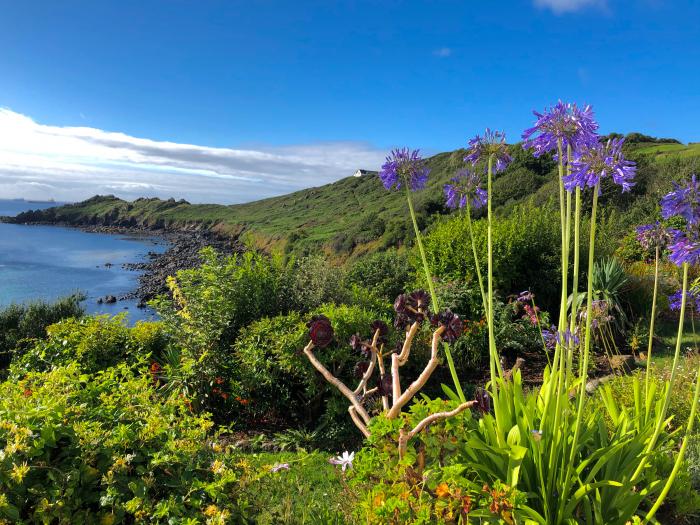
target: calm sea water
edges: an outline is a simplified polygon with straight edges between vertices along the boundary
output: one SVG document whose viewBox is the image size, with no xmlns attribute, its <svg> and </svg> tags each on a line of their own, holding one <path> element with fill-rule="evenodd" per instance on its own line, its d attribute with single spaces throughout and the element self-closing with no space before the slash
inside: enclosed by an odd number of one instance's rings
<svg viewBox="0 0 700 525">
<path fill-rule="evenodd" d="M 122 263 L 145 261 L 149 251 L 162 252 L 167 247 L 163 241 L 153 238 L 83 232 L 76 229 L 51 226 L 0 224 L 0 306 L 40 299 L 51 300 L 79 291 L 88 295 L 84 305 L 88 313 L 114 315 L 125 311 L 130 322 L 152 318 L 155 314 L 149 309 L 137 309 L 137 300 L 126 300 L 111 304 L 97 304 L 97 299 L 109 294 L 118 297 L 136 289 L 139 273 L 122 269 Z M 24 210 L 48 208 L 57 204 L 0 200 L 0 215 L 14 216 Z"/>
</svg>

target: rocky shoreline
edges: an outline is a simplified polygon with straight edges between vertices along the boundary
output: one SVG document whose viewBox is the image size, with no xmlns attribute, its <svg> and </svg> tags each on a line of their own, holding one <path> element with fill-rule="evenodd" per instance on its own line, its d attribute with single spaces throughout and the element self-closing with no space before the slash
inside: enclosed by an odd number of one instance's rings
<svg viewBox="0 0 700 525">
<path fill-rule="evenodd" d="M 167 249 L 161 253 L 153 251 L 148 252 L 146 261 L 122 264 L 123 269 L 140 272 L 138 288 L 128 293 L 117 296 L 108 295 L 98 301 L 109 303 L 125 300 L 137 299 L 139 308 L 146 307 L 146 302 L 158 295 L 168 293 L 166 282 L 168 276 L 175 275 L 177 271 L 196 267 L 202 262 L 198 252 L 205 247 L 211 247 L 221 253 L 228 254 L 243 252 L 243 247 L 237 240 L 217 235 L 207 231 L 188 231 L 156 230 L 108 226 L 95 226 L 93 227 L 81 227 L 83 231 L 125 235 L 155 239 L 168 245 Z"/>
</svg>

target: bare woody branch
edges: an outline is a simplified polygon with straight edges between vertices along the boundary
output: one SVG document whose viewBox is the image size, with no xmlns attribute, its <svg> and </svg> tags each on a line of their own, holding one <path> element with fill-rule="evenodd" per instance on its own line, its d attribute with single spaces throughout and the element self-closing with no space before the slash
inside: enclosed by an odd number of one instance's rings
<svg viewBox="0 0 700 525">
<path fill-rule="evenodd" d="M 392 374 L 395 374 L 394 381 L 394 398 L 393 405 L 387 414 L 388 419 L 396 418 L 400 414 L 401 410 L 425 384 L 439 364 L 438 353 L 438 349 L 442 333 L 445 331 L 445 327 L 440 325 L 433 334 L 431 349 L 431 356 L 424 370 L 414 382 L 407 388 L 405 392 L 400 393 L 400 385 L 399 390 L 400 395 L 396 396 L 397 385 L 396 378 L 398 376 L 399 360 L 399 356 L 392 355 Z"/>
<path fill-rule="evenodd" d="M 368 381 L 371 377 L 373 373 L 377 358 L 377 343 L 380 331 L 378 328 L 375 332 L 370 348 L 371 355 L 370 359 L 370 363 L 367 370 L 363 376 L 360 382 L 354 391 L 356 395 L 360 393 L 366 386 Z"/>
<path fill-rule="evenodd" d="M 355 406 L 351 405 L 348 410 L 353 421 L 362 433 L 366 439 L 370 437 L 370 433 L 366 425 L 358 415 Z"/>
</svg>

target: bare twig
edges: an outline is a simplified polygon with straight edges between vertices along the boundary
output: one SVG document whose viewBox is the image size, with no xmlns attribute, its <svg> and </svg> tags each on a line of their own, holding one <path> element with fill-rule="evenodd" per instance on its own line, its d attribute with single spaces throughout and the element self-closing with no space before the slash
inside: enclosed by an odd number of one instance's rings
<svg viewBox="0 0 700 525">
<path fill-rule="evenodd" d="M 367 370 L 363 376 L 360 382 L 354 392 L 357 396 L 366 386 L 368 381 L 371 377 L 374 371 L 378 351 L 376 346 L 380 331 L 378 328 L 375 332 L 370 348 L 371 355 L 370 359 L 370 363 Z"/>
<path fill-rule="evenodd" d="M 355 406 L 351 405 L 348 410 L 353 421 L 365 437 L 366 438 L 370 437 L 370 433 L 366 425 L 358 415 Z"/>
<path fill-rule="evenodd" d="M 324 377 L 327 381 L 335 386 L 351 403 L 357 412 L 362 418 L 365 424 L 368 424 L 370 419 L 366 411 L 359 402 L 355 393 L 348 388 L 345 384 L 331 373 L 316 357 L 313 352 L 314 345 L 311 340 L 304 349 L 303 351 L 311 363 Z"/>
<path fill-rule="evenodd" d="M 412 430 L 408 431 L 404 429 L 400 429 L 399 444 L 399 454 L 400 458 L 403 458 L 407 447 L 408 441 L 414 437 L 425 428 L 436 421 L 453 417 L 476 404 L 477 400 L 473 400 L 461 404 L 453 410 L 436 413 L 426 417 L 415 426 Z"/>
<path fill-rule="evenodd" d="M 431 349 L 431 356 L 424 370 L 419 376 L 406 390 L 396 397 L 397 385 L 396 377 L 398 376 L 399 356 L 392 355 L 392 372 L 397 376 L 392 379 L 394 379 L 394 394 L 393 405 L 387 414 L 388 419 L 396 418 L 399 414 L 402 408 L 425 384 L 439 364 L 438 355 L 438 348 L 441 336 L 445 330 L 445 326 L 439 326 L 433 334 Z M 400 393 L 400 383 L 398 387 Z"/>
</svg>

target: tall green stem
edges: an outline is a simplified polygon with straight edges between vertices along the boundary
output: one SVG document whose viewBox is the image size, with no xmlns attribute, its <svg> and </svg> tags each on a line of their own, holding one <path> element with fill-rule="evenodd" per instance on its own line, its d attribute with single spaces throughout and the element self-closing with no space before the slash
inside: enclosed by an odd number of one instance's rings
<svg viewBox="0 0 700 525">
<path fill-rule="evenodd" d="M 657 499 L 645 518 L 645 522 L 651 521 L 659 508 L 663 503 L 669 492 L 674 482 L 683 461 L 689 439 L 692 435 L 696 416 L 696 412 L 698 401 L 700 397 L 700 368 L 696 376 L 696 382 L 694 395 L 685 435 L 678 454 L 675 460 L 673 468 L 670 475 Z"/>
<path fill-rule="evenodd" d="M 580 231 L 581 209 L 581 189 L 577 186 L 575 191 L 574 218 L 574 255 L 573 268 L 571 313 L 570 316 L 569 328 L 572 335 L 575 331 L 576 325 L 576 315 L 578 307 L 578 285 L 579 269 L 580 247 Z M 567 370 L 570 375 L 573 370 L 573 344 L 571 350 L 568 354 L 567 359 Z M 569 158 L 569 165 L 571 160 L 571 151 L 569 146 L 568 152 Z M 570 167 L 567 169 L 570 171 Z"/>
<path fill-rule="evenodd" d="M 488 160 L 487 177 L 487 228 L 488 274 L 488 308 L 487 312 L 490 361 L 491 382 L 495 385 L 496 373 L 498 373 L 498 377 L 502 378 L 503 376 L 501 365 L 499 361 L 495 339 L 493 301 L 493 265 L 492 242 L 492 184 L 493 156 L 489 156 Z"/>
<path fill-rule="evenodd" d="M 596 222 L 599 188 L 599 182 L 593 189 L 593 199 L 590 223 L 587 286 L 587 296 L 585 330 L 584 349 L 579 374 L 578 406 L 576 416 L 573 439 L 570 445 L 570 455 L 564 479 L 564 490 L 561 495 L 564 499 L 568 495 L 571 485 L 571 469 L 574 464 L 577 451 L 586 396 L 585 389 L 588 372 L 588 366 L 591 338 L 591 327 L 593 292 L 593 272 L 595 252 Z M 565 504 L 560 504 L 560 512 L 563 512 Z"/>
<path fill-rule="evenodd" d="M 439 311 L 439 305 L 431 273 L 426 256 L 411 197 L 410 189 L 406 185 L 406 194 L 410 213 L 416 236 L 416 240 L 424 269 L 427 282 L 431 298 L 433 311 L 437 314 Z M 462 403 L 466 400 L 457 375 L 456 370 L 449 346 L 446 342 L 443 346 L 448 363 L 449 370 L 457 393 Z"/>
<path fill-rule="evenodd" d="M 652 353 L 655 318 L 655 314 L 657 299 L 660 253 L 660 249 L 657 244 L 655 251 L 655 267 L 652 305 L 650 317 L 650 323 L 648 339 L 647 357 L 645 383 L 645 392 L 646 414 L 648 418 L 652 401 L 649 398 L 649 387 L 650 369 Z"/>
<path fill-rule="evenodd" d="M 655 446 L 663 427 L 670 402 L 676 375 L 679 356 L 682 344 L 681 343 L 683 334 L 687 292 L 688 286 L 688 263 L 683 263 L 683 280 L 681 304 L 676 344 L 671 373 L 661 413 L 656 415 L 656 424 L 654 434 L 648 443 L 639 465 L 630 479 L 631 483 L 635 481 L 641 473 L 646 465 L 648 457 Z"/>
<path fill-rule="evenodd" d="M 470 206 L 468 199 L 467 198 L 466 207 L 466 216 L 468 232 L 470 239 L 478 281 L 484 309 L 484 314 L 488 317 L 488 305 L 481 272 L 472 226 Z"/>
</svg>

